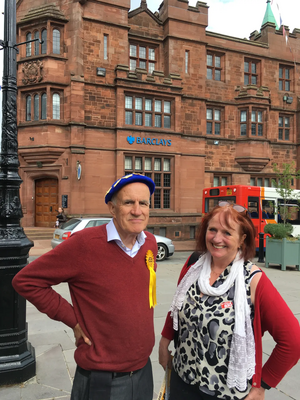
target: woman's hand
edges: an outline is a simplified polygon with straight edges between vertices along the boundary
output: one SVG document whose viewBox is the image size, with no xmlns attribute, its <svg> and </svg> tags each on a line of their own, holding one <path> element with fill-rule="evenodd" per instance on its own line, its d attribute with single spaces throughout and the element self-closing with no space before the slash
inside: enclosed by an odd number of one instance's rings
<svg viewBox="0 0 300 400">
<path fill-rule="evenodd" d="M 162 336 L 159 345 L 159 363 L 165 370 L 167 366 L 171 369 L 172 367 L 171 356 L 171 352 L 168 348 L 169 344 L 170 344 L 170 340 Z"/>
<path fill-rule="evenodd" d="M 80 326 L 78 322 L 77 325 L 73 328 L 75 339 L 75 344 L 77 348 L 80 339 L 83 338 L 84 342 L 89 345 L 91 345 L 92 344 L 89 338 L 85 335 Z"/>
<path fill-rule="evenodd" d="M 252 387 L 248 395 L 244 400 L 264 400 L 265 398 L 265 389 L 261 387 L 259 388 Z"/>
</svg>

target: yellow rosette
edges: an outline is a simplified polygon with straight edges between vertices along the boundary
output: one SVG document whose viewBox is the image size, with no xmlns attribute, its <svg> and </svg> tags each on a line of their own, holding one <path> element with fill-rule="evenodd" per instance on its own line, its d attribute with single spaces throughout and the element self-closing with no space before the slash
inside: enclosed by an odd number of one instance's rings
<svg viewBox="0 0 300 400">
<path fill-rule="evenodd" d="M 150 272 L 149 289 L 149 300 L 150 308 L 153 307 L 153 308 L 157 305 L 156 298 L 156 273 L 154 269 L 155 262 L 153 252 L 149 249 L 146 254 L 146 264 Z"/>
</svg>

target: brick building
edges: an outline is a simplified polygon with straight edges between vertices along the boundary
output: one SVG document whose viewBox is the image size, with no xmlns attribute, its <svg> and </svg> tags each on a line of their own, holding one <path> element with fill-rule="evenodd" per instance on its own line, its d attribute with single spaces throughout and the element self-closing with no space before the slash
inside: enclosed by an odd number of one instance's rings
<svg viewBox="0 0 300 400">
<path fill-rule="evenodd" d="M 248 184 L 269 186 L 272 175 L 272 162 L 298 161 L 299 125 L 299 95 L 300 91 L 299 68 L 295 55 L 300 54 L 300 29 L 290 32 L 287 26 L 288 45 L 283 34 L 283 27 L 277 28 L 268 0 L 260 32 L 254 31 L 247 40 L 207 31 L 209 7 L 200 0 L 194 8 L 185 0 L 164 0 L 156 14 L 150 11 L 145 0 L 141 0 L 140 7 L 129 12 L 131 0 L 54 0 L 50 3 L 46 0 L 18 0 L 17 5 L 17 32 L 19 42 L 42 37 L 42 45 L 37 41 L 20 47 L 18 59 L 18 122 L 21 187 L 21 199 L 24 213 L 23 226 L 52 226 L 58 206 L 63 200 L 68 215 L 108 215 L 103 196 L 112 182 L 126 173 L 135 172 L 145 173 L 154 179 L 157 189 L 152 199 L 150 228 L 173 239 L 192 239 L 201 214 L 203 188 L 220 184 Z"/>
</svg>

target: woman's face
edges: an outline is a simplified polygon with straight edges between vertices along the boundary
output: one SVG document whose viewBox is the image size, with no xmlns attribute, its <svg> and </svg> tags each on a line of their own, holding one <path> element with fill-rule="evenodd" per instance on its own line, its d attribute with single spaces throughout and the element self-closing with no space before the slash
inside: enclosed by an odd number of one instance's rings
<svg viewBox="0 0 300 400">
<path fill-rule="evenodd" d="M 62 212 L 62 208 L 60 206 L 58 209 L 59 214 L 60 213 Z"/>
<path fill-rule="evenodd" d="M 230 227 L 225 224 L 224 214 L 223 212 L 219 212 L 210 220 L 208 226 L 206 234 L 206 245 L 207 249 L 211 254 L 214 260 L 223 262 L 227 265 L 232 261 L 233 261 L 239 248 L 243 242 L 246 236 L 240 234 L 240 229 L 238 223 L 233 220 L 229 221 Z"/>
</svg>

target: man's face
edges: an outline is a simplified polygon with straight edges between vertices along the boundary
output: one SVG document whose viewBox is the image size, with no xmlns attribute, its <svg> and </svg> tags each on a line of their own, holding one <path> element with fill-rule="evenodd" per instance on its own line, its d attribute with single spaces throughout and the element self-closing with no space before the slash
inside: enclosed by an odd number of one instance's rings
<svg viewBox="0 0 300 400">
<path fill-rule="evenodd" d="M 145 229 L 148 223 L 149 217 L 149 206 L 150 192 L 147 184 L 136 182 L 125 186 L 117 192 L 116 198 L 114 202 L 109 202 L 108 204 L 111 215 L 112 214 L 116 228 L 122 240 L 128 236 L 133 235 L 137 235 Z"/>
</svg>

